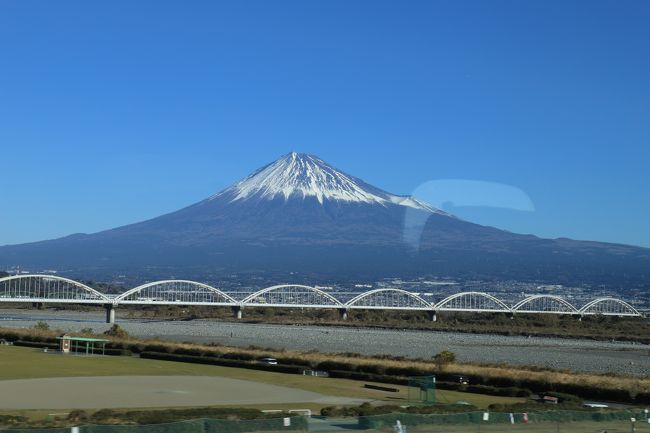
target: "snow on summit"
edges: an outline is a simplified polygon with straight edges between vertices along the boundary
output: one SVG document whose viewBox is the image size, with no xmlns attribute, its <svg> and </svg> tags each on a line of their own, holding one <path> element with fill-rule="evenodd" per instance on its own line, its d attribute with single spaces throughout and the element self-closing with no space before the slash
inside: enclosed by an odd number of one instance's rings
<svg viewBox="0 0 650 433">
<path fill-rule="evenodd" d="M 232 202 L 251 198 L 266 199 L 285 198 L 283 199 L 315 197 L 321 205 L 325 200 L 331 200 L 385 205 L 392 204 L 434 212 L 442 212 L 426 204 L 408 196 L 399 196 L 388 193 L 365 183 L 359 179 L 341 172 L 314 155 L 293 152 L 258 170 L 247 177 L 221 192 L 211 197 L 210 200 L 223 196 L 230 196 Z"/>
</svg>

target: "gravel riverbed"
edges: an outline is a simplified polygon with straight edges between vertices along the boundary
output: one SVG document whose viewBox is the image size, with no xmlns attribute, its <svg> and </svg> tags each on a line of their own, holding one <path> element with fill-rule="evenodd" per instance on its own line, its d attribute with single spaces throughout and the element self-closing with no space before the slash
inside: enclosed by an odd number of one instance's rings
<svg viewBox="0 0 650 433">
<path fill-rule="evenodd" d="M 162 321 L 121 318 L 118 314 L 117 323 L 133 336 L 165 339 L 178 341 L 211 342 L 243 347 L 252 345 L 279 349 L 302 350 L 317 350 L 323 352 L 354 352 L 364 354 L 387 354 L 417 358 L 428 358 L 443 350 L 451 350 L 462 361 L 535 365 L 560 369 L 606 373 L 611 372 L 643 376 L 650 374 L 650 345 L 619 342 L 605 342 L 588 340 L 514 336 L 406 330 L 258 324 L 204 320 L 182 321 Z M 51 328 L 66 331 L 76 331 L 90 327 L 96 332 L 103 332 L 111 326 L 104 322 L 104 314 L 100 312 L 85 312 L 42 310 L 0 310 L 0 327 L 28 328 L 40 320 L 47 322 Z"/>
</svg>

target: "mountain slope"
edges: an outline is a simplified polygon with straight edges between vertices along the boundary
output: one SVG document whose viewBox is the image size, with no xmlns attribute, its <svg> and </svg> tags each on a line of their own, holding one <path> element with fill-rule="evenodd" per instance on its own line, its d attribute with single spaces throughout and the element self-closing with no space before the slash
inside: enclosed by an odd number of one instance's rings
<svg viewBox="0 0 650 433">
<path fill-rule="evenodd" d="M 267 273 L 297 271 L 326 281 L 335 277 L 377 278 L 387 276 L 443 275 L 477 278 L 528 279 L 551 282 L 643 285 L 650 267 L 650 250 L 620 245 L 564 240 L 547 240 L 528 235 L 520 235 L 463 221 L 414 198 L 391 194 L 338 170 L 313 155 L 291 153 L 264 167 L 228 188 L 194 205 L 154 219 L 89 235 L 75 235 L 60 239 L 0 248 L 0 266 L 19 265 L 30 267 L 67 268 L 101 277 L 116 272 L 138 272 L 148 268 L 150 277 L 167 277 L 170 273 L 191 278 L 210 273 Z"/>
</svg>

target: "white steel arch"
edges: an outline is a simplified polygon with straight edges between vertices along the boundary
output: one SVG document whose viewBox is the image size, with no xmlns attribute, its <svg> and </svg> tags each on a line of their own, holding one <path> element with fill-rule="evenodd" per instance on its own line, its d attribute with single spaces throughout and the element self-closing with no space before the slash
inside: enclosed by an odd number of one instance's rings
<svg viewBox="0 0 650 433">
<path fill-rule="evenodd" d="M 436 304 L 430 303 L 415 293 L 395 288 L 376 289 L 358 294 L 345 303 L 319 288 L 304 285 L 288 284 L 272 286 L 250 294 L 240 301 L 231 295 L 209 285 L 189 280 L 166 280 L 147 283 L 129 290 L 116 297 L 104 294 L 83 283 L 63 277 L 50 275 L 28 274 L 0 278 L 0 302 L 113 304 L 112 305 L 126 304 L 210 305 L 240 307 L 251 305 L 284 308 L 325 308 L 358 309 L 415 310 L 485 312 L 509 312 L 594 315 L 643 316 L 632 305 L 620 299 L 609 297 L 600 297 L 589 302 L 579 309 L 563 298 L 555 295 L 532 295 L 518 302 L 510 308 L 501 300 L 485 292 L 463 292 L 449 296 Z"/>
<path fill-rule="evenodd" d="M 392 288 L 384 288 L 382 289 L 376 289 L 361 293 L 350 300 L 344 305 L 348 308 L 367 309 L 388 309 L 415 310 L 432 310 L 434 306 L 416 294 L 402 289 Z"/>
<path fill-rule="evenodd" d="M 435 310 L 448 311 L 454 311 L 477 312 L 483 311 L 498 312 L 511 312 L 510 308 L 499 299 L 489 294 L 482 292 L 462 292 L 447 297 L 434 306 Z"/>
<path fill-rule="evenodd" d="M 233 297 L 222 291 L 209 285 L 189 280 L 162 280 L 144 284 L 129 290 L 118 296 L 114 300 L 116 304 L 181 304 L 204 305 L 234 305 L 239 304 Z"/>
<path fill-rule="evenodd" d="M 263 306 L 286 307 L 314 308 L 325 307 L 343 307 L 343 304 L 335 297 L 317 288 L 304 285 L 286 284 L 273 286 L 263 289 L 249 295 L 241 301 L 241 305 L 252 305 Z"/>
<path fill-rule="evenodd" d="M 114 302 L 105 295 L 90 287 L 82 283 L 63 277 L 48 275 L 28 274 L 30 275 L 18 275 L 0 278 L 0 300 L 7 302 L 27 302 L 50 303 L 62 302 L 81 303 L 94 303 L 101 304 L 110 303 Z"/>
<path fill-rule="evenodd" d="M 532 295 L 520 301 L 510 309 L 514 312 L 541 313 L 555 313 L 559 314 L 564 313 L 577 313 L 578 311 L 575 306 L 574 306 L 564 298 L 554 295 Z"/>
<path fill-rule="evenodd" d="M 616 298 L 608 297 L 602 297 L 593 300 L 584 305 L 579 311 L 579 313 L 587 315 L 587 314 L 591 315 L 600 314 L 604 315 L 627 316 L 641 316 L 641 313 L 625 301 Z"/>
</svg>

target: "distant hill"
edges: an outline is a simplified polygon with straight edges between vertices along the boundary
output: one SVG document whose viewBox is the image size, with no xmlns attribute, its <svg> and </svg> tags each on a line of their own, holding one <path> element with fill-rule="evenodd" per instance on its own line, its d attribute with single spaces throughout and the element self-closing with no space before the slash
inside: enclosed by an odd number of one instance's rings
<svg viewBox="0 0 650 433">
<path fill-rule="evenodd" d="M 20 265 L 24 267 L 67 269 L 94 277 L 146 269 L 150 277 L 174 275 L 190 278 L 196 275 L 219 275 L 231 272 L 256 274 L 298 272 L 311 275 L 316 280 L 397 276 L 408 277 L 428 275 L 470 278 L 531 280 L 551 283 L 603 285 L 611 287 L 635 287 L 647 284 L 650 276 L 650 249 L 616 244 L 558 239 L 546 239 L 513 233 L 464 221 L 412 197 L 391 194 L 340 171 L 312 155 L 291 153 L 264 167 L 219 193 L 189 207 L 146 221 L 92 234 L 77 234 L 54 240 L 0 247 L 0 266 Z"/>
</svg>

